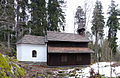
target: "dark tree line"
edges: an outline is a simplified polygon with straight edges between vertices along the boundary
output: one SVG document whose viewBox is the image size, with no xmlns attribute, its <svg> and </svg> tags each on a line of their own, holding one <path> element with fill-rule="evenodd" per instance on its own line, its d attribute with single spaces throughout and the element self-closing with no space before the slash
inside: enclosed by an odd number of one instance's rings
<svg viewBox="0 0 120 78">
<path fill-rule="evenodd" d="M 112 50 L 114 56 L 116 54 L 117 50 L 118 49 L 116 49 L 118 45 L 117 46 L 117 42 L 116 42 L 118 38 L 117 37 L 117 32 L 120 28 L 120 25 L 118 16 L 120 16 L 120 10 L 118 9 L 117 8 L 118 4 L 117 6 L 113 0 L 111 0 L 111 4 L 109 8 L 109 13 L 108 11 L 109 16 L 107 21 L 107 25 L 109 29 L 108 32 L 108 40 L 110 43 L 110 45 L 109 45 Z"/>
<path fill-rule="evenodd" d="M 0 41 L 2 42 L 10 48 L 11 47 L 15 46 L 16 41 L 17 41 L 26 34 L 38 35 L 42 35 L 44 36 L 46 31 L 48 30 L 53 31 L 59 31 L 64 30 L 65 19 L 63 9 L 62 11 L 62 6 L 64 3 L 64 1 L 62 0 L 48 0 L 48 2 L 46 2 L 46 0 L 13 0 L 0 0 Z"/>
</svg>

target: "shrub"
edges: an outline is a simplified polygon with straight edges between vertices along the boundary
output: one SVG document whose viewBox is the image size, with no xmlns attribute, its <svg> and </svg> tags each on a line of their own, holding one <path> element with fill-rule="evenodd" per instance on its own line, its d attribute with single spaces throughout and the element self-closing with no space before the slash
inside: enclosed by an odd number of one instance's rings
<svg viewBox="0 0 120 78">
<path fill-rule="evenodd" d="M 23 68 L 21 68 L 17 63 L 19 62 L 15 59 L 13 59 L 13 58 L 6 55 L 2 55 L 0 52 L 0 78 L 13 78 L 20 77 L 24 76 L 25 72 Z"/>
</svg>

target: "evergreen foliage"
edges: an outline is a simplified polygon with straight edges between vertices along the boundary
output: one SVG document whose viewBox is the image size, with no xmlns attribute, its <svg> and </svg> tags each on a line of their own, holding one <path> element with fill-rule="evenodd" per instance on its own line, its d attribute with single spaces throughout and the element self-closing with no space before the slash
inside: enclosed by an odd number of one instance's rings
<svg viewBox="0 0 120 78">
<path fill-rule="evenodd" d="M 97 1 L 93 12 L 93 16 L 92 19 L 93 17 L 92 24 L 92 28 L 91 28 L 93 35 L 95 35 L 96 38 L 99 38 L 97 37 L 102 38 L 104 34 L 103 35 L 104 31 L 105 30 L 103 30 L 105 22 L 104 23 L 104 18 L 102 10 L 102 3 L 99 1 Z"/>
<path fill-rule="evenodd" d="M 64 31 L 64 21 L 65 23 L 64 12 L 62 10 L 62 6 L 60 5 L 64 4 L 64 1 L 62 0 L 48 0 L 48 2 L 45 1 L 47 0 L 29 0 L 32 2 L 28 2 L 28 0 L 1 0 L 0 3 L 0 41 L 2 42 L 10 48 L 11 47 L 15 47 L 15 43 L 20 39 L 26 34 L 39 35 L 45 35 L 45 33 L 47 30 L 54 31 L 58 31 L 62 30 L 61 27 Z"/>
<path fill-rule="evenodd" d="M 111 4 L 109 8 L 109 13 L 108 11 L 109 16 L 107 21 L 107 25 L 109 29 L 108 32 L 108 40 L 110 44 L 109 45 L 112 50 L 113 54 L 115 55 L 117 51 L 117 46 L 118 46 L 116 41 L 117 39 L 116 34 L 117 36 L 117 31 L 119 28 L 119 20 L 117 16 L 119 16 L 119 10 L 117 9 L 117 5 L 114 4 L 116 3 L 112 0 L 111 0 Z"/>
<path fill-rule="evenodd" d="M 100 61 L 99 58 L 100 58 L 100 54 L 99 50 L 98 41 L 101 39 L 102 40 L 104 33 L 103 35 L 104 31 L 105 30 L 103 30 L 105 22 L 104 23 L 104 18 L 102 10 L 102 3 L 100 1 L 96 1 L 95 7 L 93 12 L 93 16 L 92 19 L 93 17 L 92 23 L 92 27 L 91 28 L 92 32 L 95 37 L 95 48 L 94 52 L 95 50 L 95 55 L 94 59 L 97 59 L 95 60 Z"/>
<path fill-rule="evenodd" d="M 32 35 L 45 35 L 45 33 L 47 30 L 50 31 L 57 31 L 64 30 L 64 24 L 65 20 L 64 13 L 62 10 L 62 6 L 60 5 L 64 4 L 64 1 L 54 0 L 48 0 L 48 4 L 46 1 L 47 0 L 31 0 L 31 5 L 30 3 L 31 12 L 30 10 L 32 18 L 31 21 L 28 22 L 28 26 L 30 27 L 32 31 L 31 32 Z"/>
<path fill-rule="evenodd" d="M 11 43 L 10 37 L 12 37 L 10 34 L 12 33 L 12 29 L 14 25 L 15 19 L 14 21 L 15 16 L 14 11 L 14 0 L 1 0 L 0 3 L 0 41 L 2 41 L 6 43 L 6 46 L 7 44 L 9 48 L 10 46 L 10 41 Z"/>
<path fill-rule="evenodd" d="M 15 9 L 15 19 L 16 17 L 15 24 L 14 28 L 15 26 L 14 30 L 16 32 L 12 34 L 15 36 L 16 40 L 15 42 L 19 40 L 19 38 L 23 36 L 25 33 L 29 31 L 28 28 L 27 24 L 28 20 L 28 16 L 27 12 L 29 12 L 29 7 L 28 0 L 16 0 L 14 7 Z"/>
<path fill-rule="evenodd" d="M 30 22 L 29 20 L 29 27 L 30 25 L 32 32 L 31 30 L 31 34 L 36 35 L 44 35 L 45 28 L 47 27 L 47 22 L 46 18 L 47 18 L 46 12 L 47 10 L 46 5 L 46 1 L 44 0 L 31 0 L 31 12 L 32 18 Z"/>
<path fill-rule="evenodd" d="M 62 0 L 48 0 L 48 20 L 47 18 L 48 22 L 48 27 L 46 28 L 50 31 L 60 31 L 62 29 L 64 32 L 64 24 L 65 20 L 64 13 L 62 10 L 62 8 L 60 4 L 63 4 L 65 2 Z"/>
</svg>

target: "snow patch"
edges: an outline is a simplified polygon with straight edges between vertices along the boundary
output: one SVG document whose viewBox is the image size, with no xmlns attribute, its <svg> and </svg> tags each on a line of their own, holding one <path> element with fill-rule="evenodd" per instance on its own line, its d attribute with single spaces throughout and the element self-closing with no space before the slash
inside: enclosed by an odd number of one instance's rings
<svg viewBox="0 0 120 78">
<path fill-rule="evenodd" d="M 110 63 L 110 62 L 99 62 L 99 63 L 96 63 L 92 65 L 90 67 L 87 67 L 82 69 L 78 71 L 76 71 L 77 76 L 81 78 L 82 77 L 82 78 L 85 78 L 90 76 L 90 70 L 93 69 L 95 73 L 98 73 L 99 72 L 99 74 L 104 75 L 105 77 L 110 77 L 111 75 L 112 77 L 117 77 L 120 76 L 120 66 L 115 66 L 115 62 L 112 62 Z M 111 70 L 112 70 L 112 71 Z M 112 73 L 111 73 L 112 72 Z"/>
</svg>

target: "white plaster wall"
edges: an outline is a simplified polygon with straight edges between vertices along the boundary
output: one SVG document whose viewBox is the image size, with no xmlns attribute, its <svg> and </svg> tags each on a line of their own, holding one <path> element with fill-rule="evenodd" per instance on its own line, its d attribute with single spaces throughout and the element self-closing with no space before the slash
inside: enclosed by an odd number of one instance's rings
<svg viewBox="0 0 120 78">
<path fill-rule="evenodd" d="M 25 44 L 17 44 L 17 59 L 20 61 L 26 61 L 39 62 L 47 62 L 47 45 L 39 45 Z M 35 50 L 37 51 L 37 57 L 32 57 L 32 51 Z"/>
<path fill-rule="evenodd" d="M 21 49 L 21 45 L 19 45 L 21 44 L 17 45 L 17 59 L 20 60 L 21 60 L 21 56 L 22 54 Z"/>
</svg>

